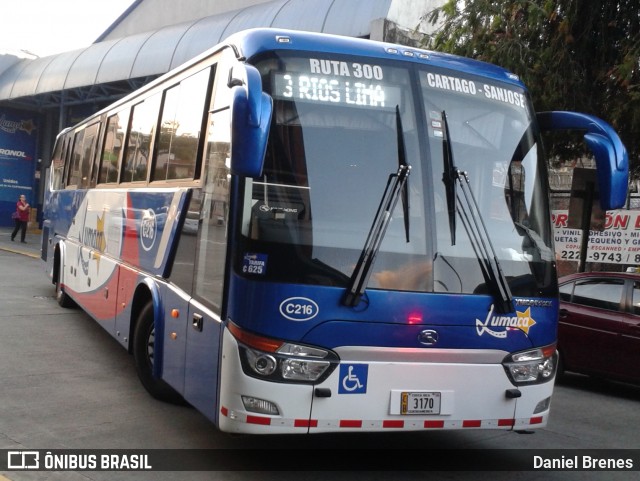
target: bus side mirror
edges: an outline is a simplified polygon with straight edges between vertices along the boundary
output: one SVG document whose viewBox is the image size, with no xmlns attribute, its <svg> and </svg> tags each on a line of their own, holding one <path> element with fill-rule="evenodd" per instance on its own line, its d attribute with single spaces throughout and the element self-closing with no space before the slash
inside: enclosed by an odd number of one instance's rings
<svg viewBox="0 0 640 481">
<path fill-rule="evenodd" d="M 233 69 L 229 82 L 231 89 L 231 170 L 233 174 L 248 177 L 258 177 L 262 175 L 263 166 L 273 107 L 273 103 L 271 97 L 262 91 L 262 82 L 258 71 L 254 66 L 238 64 Z"/>
<path fill-rule="evenodd" d="M 570 130 L 581 130 L 586 131 L 583 138 L 594 154 L 596 163 L 599 194 L 601 208 L 605 211 L 624 207 L 627 197 L 629 169 L 627 151 L 618 135 L 608 123 L 594 116 L 582 113 L 562 111 L 551 111 L 536 114 L 541 131 Z"/>
</svg>

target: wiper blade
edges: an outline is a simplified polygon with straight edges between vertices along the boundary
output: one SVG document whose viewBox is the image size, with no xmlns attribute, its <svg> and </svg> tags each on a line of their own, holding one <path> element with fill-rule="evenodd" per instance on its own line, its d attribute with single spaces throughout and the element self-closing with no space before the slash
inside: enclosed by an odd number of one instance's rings
<svg viewBox="0 0 640 481">
<path fill-rule="evenodd" d="M 401 165 L 396 173 L 389 174 L 387 184 L 363 249 L 355 268 L 345 295 L 342 301 L 344 305 L 353 307 L 358 305 L 368 283 L 373 265 L 388 226 L 392 218 L 392 213 L 408 177 L 411 169 L 410 165 Z"/>
<path fill-rule="evenodd" d="M 399 169 L 403 166 L 408 166 L 406 159 L 406 152 L 403 131 L 399 107 L 400 106 L 396 105 L 396 121 L 397 139 L 398 163 Z M 408 185 L 408 178 L 406 178 L 402 188 L 402 202 L 406 242 L 410 242 L 410 225 L 409 208 Z"/>
<path fill-rule="evenodd" d="M 449 224 L 451 239 L 451 245 L 455 245 L 456 241 L 456 237 L 455 233 L 456 227 L 456 181 L 458 177 L 457 170 L 454 166 L 452 149 L 450 141 L 450 137 L 446 112 L 442 110 L 442 120 L 444 125 L 443 134 L 443 181 L 445 185 L 445 191 L 448 214 Z"/>
<path fill-rule="evenodd" d="M 388 226 L 392 218 L 392 214 L 399 198 L 403 198 L 403 209 L 407 242 L 409 242 L 409 234 L 407 180 L 410 173 L 411 167 L 406 161 L 405 154 L 405 148 L 399 109 L 396 106 L 396 122 L 398 145 L 398 171 L 389 175 L 386 186 L 364 246 L 351 278 L 342 302 L 346 306 L 354 307 L 358 305 L 363 295 L 369 280 L 374 262 L 379 250 Z"/>
<path fill-rule="evenodd" d="M 468 173 L 461 171 L 454 166 L 452 150 L 446 113 L 442 111 L 442 118 L 444 126 L 443 149 L 444 165 L 443 180 L 445 184 L 449 214 L 449 224 L 451 231 L 452 245 L 455 245 L 455 227 L 456 211 L 458 212 L 476 254 L 481 263 L 484 272 L 492 287 L 494 299 L 500 312 L 509 313 L 514 311 L 513 299 L 511 291 L 495 251 L 478 205 L 470 185 Z M 456 192 L 456 185 L 460 186 L 462 197 Z"/>
<path fill-rule="evenodd" d="M 482 261 L 486 275 L 494 292 L 494 298 L 499 312 L 510 313 L 515 310 L 511 291 L 493 246 L 475 197 L 471 189 L 467 172 L 457 170 L 458 181 L 464 196 L 457 198 L 462 221 L 470 239 L 474 244 L 474 249 L 478 258 Z"/>
</svg>

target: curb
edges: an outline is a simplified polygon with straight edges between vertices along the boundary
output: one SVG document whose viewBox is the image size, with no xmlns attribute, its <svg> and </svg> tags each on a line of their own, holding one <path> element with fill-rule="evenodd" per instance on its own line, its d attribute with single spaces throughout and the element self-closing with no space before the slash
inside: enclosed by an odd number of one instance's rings
<svg viewBox="0 0 640 481">
<path fill-rule="evenodd" d="M 0 250 L 13 253 L 22 255 L 37 259 L 41 257 L 40 256 L 34 253 L 17 249 L 14 249 L 6 247 L 0 246 Z M 1 481 L 1 477 L 0 480 Z"/>
<path fill-rule="evenodd" d="M 10 252 L 14 254 L 18 254 L 29 257 L 33 257 L 35 259 L 39 259 L 40 257 L 39 255 L 33 252 L 25 251 L 18 249 L 13 249 L 9 247 L 0 246 L 0 251 L 3 251 Z"/>
<path fill-rule="evenodd" d="M 0 228 L 0 251 L 3 251 L 26 256 L 33 258 L 41 258 L 41 241 L 40 237 L 42 231 L 38 229 L 27 229 L 27 245 L 25 246 L 19 242 L 11 242 L 9 239 L 12 229 L 10 228 Z"/>
</svg>

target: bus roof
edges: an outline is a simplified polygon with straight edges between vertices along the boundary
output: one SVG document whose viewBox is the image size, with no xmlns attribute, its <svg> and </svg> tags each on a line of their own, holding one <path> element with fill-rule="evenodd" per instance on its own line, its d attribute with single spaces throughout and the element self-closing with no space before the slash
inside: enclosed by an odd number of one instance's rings
<svg viewBox="0 0 640 481">
<path fill-rule="evenodd" d="M 64 129 L 57 137 L 68 130 L 73 130 L 90 119 L 95 118 L 121 104 L 141 92 L 150 90 L 167 79 L 207 58 L 226 47 L 231 47 L 239 59 L 249 60 L 262 53 L 275 50 L 284 50 L 347 54 L 364 57 L 393 59 L 451 69 L 492 79 L 526 88 L 518 76 L 503 68 L 493 64 L 450 54 L 377 41 L 344 36 L 287 29 L 269 28 L 252 28 L 232 34 L 223 41 L 197 56 L 97 112 L 75 125 Z"/>
<path fill-rule="evenodd" d="M 256 28 L 242 31 L 232 35 L 225 40 L 224 44 L 234 46 L 238 51 L 241 58 L 249 59 L 264 52 L 274 50 L 289 50 L 347 54 L 365 57 L 387 58 L 431 65 L 455 70 L 486 77 L 524 87 L 518 76 L 500 66 L 468 58 L 445 53 L 377 41 L 330 34 L 271 28 Z"/>
</svg>

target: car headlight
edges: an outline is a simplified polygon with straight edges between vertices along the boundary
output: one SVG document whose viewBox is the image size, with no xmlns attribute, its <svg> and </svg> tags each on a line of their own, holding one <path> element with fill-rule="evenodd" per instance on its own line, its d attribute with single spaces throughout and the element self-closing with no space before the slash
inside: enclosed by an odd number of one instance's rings
<svg viewBox="0 0 640 481">
<path fill-rule="evenodd" d="M 333 351 L 303 344 L 287 342 L 260 336 L 245 331 L 230 321 L 228 325 L 229 330 L 238 342 L 240 359 L 244 373 L 252 377 L 277 382 L 289 382 L 315 384 L 320 383 L 327 378 L 339 363 L 339 357 Z"/>
<path fill-rule="evenodd" d="M 557 353 L 555 344 L 541 348 L 537 348 L 512 354 L 506 357 L 502 364 L 512 383 L 517 386 L 521 385 L 540 384 L 552 380 L 555 374 L 557 365 Z"/>
</svg>

